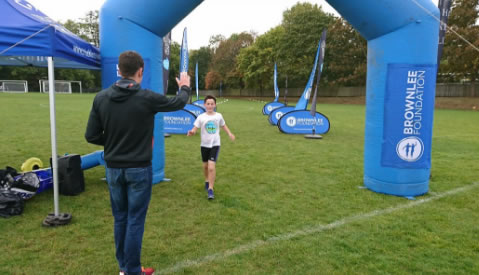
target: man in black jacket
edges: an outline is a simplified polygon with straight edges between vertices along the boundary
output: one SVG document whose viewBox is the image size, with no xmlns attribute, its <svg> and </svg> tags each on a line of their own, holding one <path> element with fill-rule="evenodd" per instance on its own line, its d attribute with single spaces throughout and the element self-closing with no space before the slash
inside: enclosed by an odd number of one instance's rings
<svg viewBox="0 0 479 275">
<path fill-rule="evenodd" d="M 106 173 L 110 194 L 110 198 L 114 220 L 114 231 L 116 251 L 116 257 L 119 263 L 120 271 L 126 274 L 152 273 L 153 269 L 142 270 L 140 259 L 143 234 L 146 215 L 151 196 L 152 184 L 152 145 L 154 122 L 154 117 L 157 112 L 167 112 L 181 109 L 185 106 L 191 92 L 190 85 L 190 79 L 187 73 L 182 73 L 177 81 L 180 91 L 176 97 L 170 98 L 155 92 L 141 88 L 140 84 L 143 78 L 144 64 L 142 57 L 134 51 L 126 51 L 119 56 L 119 70 L 122 78 L 110 87 L 98 93 L 94 100 L 85 135 L 86 140 L 91 143 L 104 146 L 104 157 L 106 164 Z"/>
</svg>

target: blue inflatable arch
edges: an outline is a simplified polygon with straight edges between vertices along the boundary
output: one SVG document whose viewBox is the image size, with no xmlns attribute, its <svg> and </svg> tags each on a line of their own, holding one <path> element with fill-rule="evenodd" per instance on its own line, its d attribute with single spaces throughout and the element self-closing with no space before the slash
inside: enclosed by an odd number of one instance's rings
<svg viewBox="0 0 479 275">
<path fill-rule="evenodd" d="M 368 41 L 368 59 L 366 117 L 364 159 L 364 185 L 373 191 L 401 196 L 414 196 L 426 193 L 428 189 L 431 161 L 431 145 L 436 75 L 439 22 L 434 17 L 439 18 L 439 9 L 429 0 L 367 0 L 359 1 L 337 0 L 325 0 L 332 6 Z M 145 73 L 142 86 L 157 91 L 162 91 L 162 77 L 150 77 L 162 75 L 162 37 L 203 0 L 183 0 L 180 6 L 176 0 L 157 1 L 153 0 L 107 0 L 100 11 L 100 29 L 102 68 L 102 86 L 106 88 L 118 79 L 116 66 L 119 54 L 126 50 L 135 50 L 145 58 Z M 153 169 L 155 182 L 161 181 L 164 176 L 164 158 L 163 117 L 159 113 L 155 120 Z"/>
<path fill-rule="evenodd" d="M 377 192 L 401 196 L 416 196 L 428 192 L 431 162 L 431 143 L 435 92 L 439 22 L 439 9 L 429 0 L 367 0 L 359 1 L 337 0 L 325 0 L 333 7 L 368 41 L 366 111 L 364 162 L 364 183 L 367 188 Z"/>
</svg>

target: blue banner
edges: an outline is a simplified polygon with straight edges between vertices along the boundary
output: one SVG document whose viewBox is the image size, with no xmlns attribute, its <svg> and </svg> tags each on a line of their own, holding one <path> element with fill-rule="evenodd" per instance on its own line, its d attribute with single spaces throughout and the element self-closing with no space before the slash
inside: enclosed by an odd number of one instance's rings
<svg viewBox="0 0 479 275">
<path fill-rule="evenodd" d="M 204 104 L 204 100 L 197 100 L 195 101 L 191 104 L 197 105 L 204 108 L 205 107 Z"/>
<path fill-rule="evenodd" d="M 311 94 L 315 73 L 317 66 L 320 51 L 321 45 L 321 39 L 318 44 L 318 46 L 314 64 L 313 68 L 310 74 L 310 77 L 304 90 L 302 95 L 296 105 L 295 110 L 305 110 L 307 107 L 309 99 Z"/>
<path fill-rule="evenodd" d="M 200 114 L 205 112 L 206 111 L 202 106 L 194 104 L 186 104 L 184 108 L 184 110 L 190 111 L 191 113 L 195 114 L 196 117 L 200 115 Z"/>
<path fill-rule="evenodd" d="M 384 111 L 383 138 L 381 160 L 381 166 L 400 168 L 425 169 L 430 168 L 431 160 L 431 145 L 435 94 L 436 72 L 436 65 L 388 64 L 387 83 L 385 98 Z"/>
<path fill-rule="evenodd" d="M 274 102 L 277 102 L 279 98 L 279 94 L 280 94 L 277 83 L 277 66 L 275 62 L 274 69 L 274 89 L 275 97 Z"/>
<path fill-rule="evenodd" d="M 180 50 L 180 66 L 179 71 L 180 73 L 184 72 L 188 72 L 189 60 L 188 50 L 187 35 L 187 31 L 186 26 L 183 33 L 183 35 L 182 42 Z"/>
<path fill-rule="evenodd" d="M 439 68 L 440 61 L 442 54 L 444 44 L 446 29 L 447 31 L 447 24 L 450 11 L 451 3 L 452 5 L 452 0 L 439 0 L 438 7 L 440 11 L 440 18 L 439 39 L 438 48 L 437 63 Z"/>
<path fill-rule="evenodd" d="M 184 110 L 180 110 L 172 112 L 167 112 L 163 113 L 164 125 L 164 133 L 175 134 L 187 134 L 187 132 L 193 128 L 196 117 L 193 113 L 183 109 Z"/>
<path fill-rule="evenodd" d="M 283 106 L 285 107 L 280 107 L 275 109 L 269 114 L 268 121 L 273 125 L 277 125 L 280 118 L 285 114 L 294 110 L 295 110 L 295 107 L 291 106 Z"/>
<path fill-rule="evenodd" d="M 286 106 L 285 104 L 280 102 L 274 101 L 265 104 L 262 110 L 263 115 L 268 115 L 274 110 L 278 108 Z"/>
<path fill-rule="evenodd" d="M 278 126 L 279 130 L 284 133 L 289 134 L 323 134 L 328 132 L 330 128 L 330 123 L 328 118 L 322 114 L 316 111 L 314 118 L 311 114 L 309 110 L 297 110 L 296 111 L 292 111 L 285 114 L 279 119 Z"/>
</svg>

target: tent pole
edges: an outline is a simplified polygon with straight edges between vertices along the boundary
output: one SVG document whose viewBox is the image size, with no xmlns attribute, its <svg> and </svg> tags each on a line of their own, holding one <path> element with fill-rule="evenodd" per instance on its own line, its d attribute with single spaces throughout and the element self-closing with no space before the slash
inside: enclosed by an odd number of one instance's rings
<svg viewBox="0 0 479 275">
<path fill-rule="evenodd" d="M 54 215 L 59 217 L 59 202 L 58 179 L 58 167 L 57 154 L 56 131 L 55 106 L 55 101 L 54 70 L 54 66 L 53 57 L 49 56 L 48 59 L 48 68 L 49 90 L 50 116 L 51 136 L 52 158 L 52 170 L 53 178 L 54 200 Z"/>
</svg>

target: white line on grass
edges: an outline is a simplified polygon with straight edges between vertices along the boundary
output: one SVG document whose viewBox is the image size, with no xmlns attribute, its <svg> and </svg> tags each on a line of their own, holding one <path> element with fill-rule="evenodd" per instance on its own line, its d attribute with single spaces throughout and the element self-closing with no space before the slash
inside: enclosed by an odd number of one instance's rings
<svg viewBox="0 0 479 275">
<path fill-rule="evenodd" d="M 180 262 L 173 266 L 159 271 L 160 274 L 166 274 L 176 272 L 194 266 L 199 266 L 212 261 L 221 260 L 231 256 L 239 254 L 244 252 L 251 251 L 274 242 L 289 240 L 297 237 L 310 235 L 327 230 L 332 229 L 351 223 L 386 214 L 389 214 L 401 210 L 410 208 L 439 199 L 469 190 L 479 186 L 479 182 L 475 182 L 470 185 L 465 186 L 442 193 L 437 193 L 434 195 L 427 198 L 417 200 L 401 205 L 384 209 L 375 210 L 370 212 L 347 217 L 325 225 L 318 225 L 304 228 L 304 229 L 269 238 L 265 240 L 258 240 L 239 246 L 235 248 L 213 254 L 193 260 L 188 260 Z"/>
</svg>

